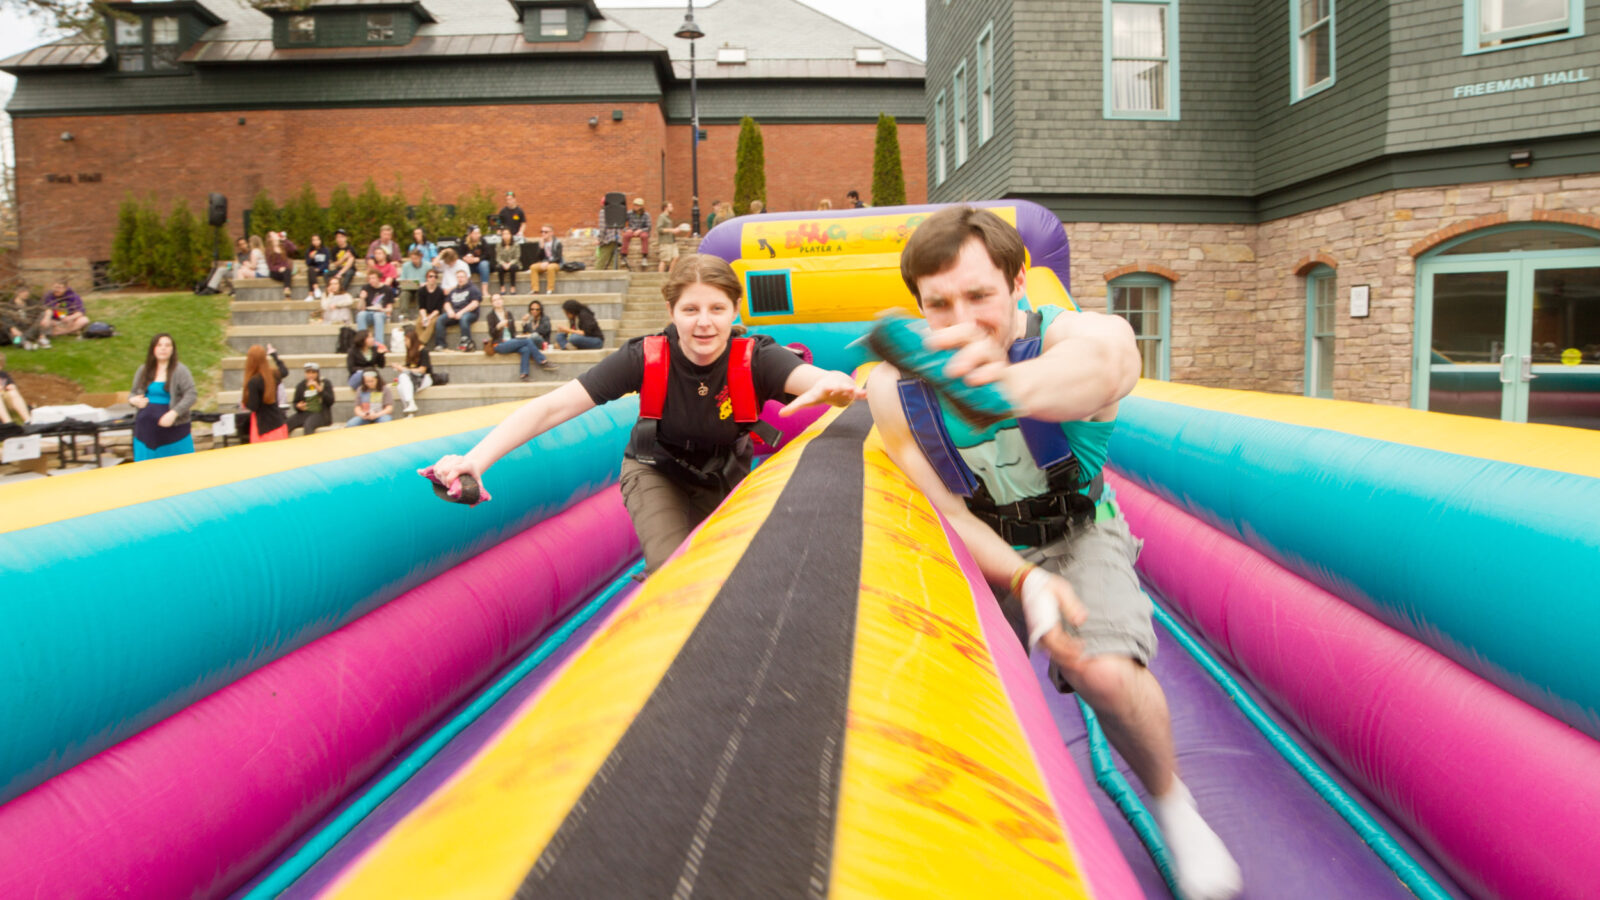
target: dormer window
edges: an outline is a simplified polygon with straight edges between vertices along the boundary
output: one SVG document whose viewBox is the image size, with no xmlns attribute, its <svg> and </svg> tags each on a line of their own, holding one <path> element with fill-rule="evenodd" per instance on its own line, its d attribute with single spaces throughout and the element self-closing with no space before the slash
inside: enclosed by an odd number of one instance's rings
<svg viewBox="0 0 1600 900">
<path fill-rule="evenodd" d="M 367 42 L 372 43 L 382 43 L 393 42 L 395 35 L 394 14 L 390 12 L 382 13 L 367 13 L 366 19 Z"/>
<path fill-rule="evenodd" d="M 722 47 L 717 50 L 716 61 L 719 65 L 741 65 L 748 63 L 747 49 L 742 47 Z"/>
<path fill-rule="evenodd" d="M 294 44 L 314 44 L 316 40 L 316 23 L 315 16 L 307 14 L 290 16 L 288 25 L 289 43 Z"/>
<path fill-rule="evenodd" d="M 116 51 L 117 71 L 125 73 L 168 72 L 181 70 L 178 59 L 182 49 L 180 42 L 181 35 L 178 18 L 173 16 L 155 16 L 146 18 L 126 19 L 118 17 L 114 18 L 113 38 Z"/>
<path fill-rule="evenodd" d="M 855 60 L 857 64 L 866 65 L 886 65 L 886 57 L 882 47 L 857 47 L 855 51 Z"/>
<path fill-rule="evenodd" d="M 568 12 L 566 8 L 544 8 L 539 10 L 539 23 L 540 35 L 544 37 L 568 37 Z"/>
</svg>

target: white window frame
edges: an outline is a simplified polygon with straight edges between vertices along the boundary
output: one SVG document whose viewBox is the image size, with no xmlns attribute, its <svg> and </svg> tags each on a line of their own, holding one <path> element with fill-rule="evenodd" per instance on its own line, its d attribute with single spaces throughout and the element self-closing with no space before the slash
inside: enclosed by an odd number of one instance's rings
<svg viewBox="0 0 1600 900">
<path fill-rule="evenodd" d="M 563 7 L 541 8 L 539 12 L 539 33 L 541 37 L 566 37 L 570 36 L 568 8 Z M 548 14 L 559 13 L 559 20 Z"/>
<path fill-rule="evenodd" d="M 978 146 L 981 147 L 993 137 L 994 125 L 994 51 L 993 24 L 991 21 L 980 33 L 976 43 L 976 69 L 978 81 Z"/>
<path fill-rule="evenodd" d="M 1146 334 L 1136 331 L 1136 340 L 1141 343 L 1154 343 L 1158 352 L 1155 379 L 1170 380 L 1171 334 L 1171 294 L 1173 282 L 1154 273 L 1136 272 L 1121 276 L 1108 283 L 1107 288 L 1106 307 L 1108 314 L 1126 318 L 1117 308 L 1116 293 L 1119 288 L 1158 288 L 1158 308 L 1159 322 L 1155 334 Z M 1150 377 L 1143 374 L 1143 355 L 1141 352 L 1141 377 Z"/>
<path fill-rule="evenodd" d="M 935 99 L 934 108 L 934 161 L 933 172 L 935 185 L 942 184 L 948 177 L 946 150 L 945 119 L 946 113 L 946 94 L 941 90 Z"/>
<path fill-rule="evenodd" d="M 395 14 L 391 12 L 368 12 L 365 18 L 367 43 L 379 43 L 393 41 L 396 33 L 395 20 Z"/>
<path fill-rule="evenodd" d="M 954 150 L 952 155 L 953 169 L 959 169 L 967 160 L 966 80 L 967 72 L 965 58 L 955 68 L 952 79 L 953 144 Z"/>
<path fill-rule="evenodd" d="M 1103 0 L 1103 118 L 1111 119 L 1176 121 L 1180 119 L 1180 75 L 1179 0 Z M 1165 7 L 1165 55 L 1160 58 L 1166 65 L 1164 81 L 1166 108 L 1162 110 L 1116 110 L 1115 103 L 1112 72 L 1116 59 L 1114 55 L 1113 8 L 1119 5 L 1148 5 Z"/>
<path fill-rule="evenodd" d="M 292 45 L 299 45 L 314 44 L 317 38 L 316 17 L 312 14 L 307 13 L 288 16 L 287 29 L 288 43 Z"/>
<path fill-rule="evenodd" d="M 1550 34 L 1550 22 L 1516 28 L 1492 30 L 1486 35 L 1482 32 L 1486 14 L 1485 3 L 1507 3 L 1515 0 L 1463 0 L 1463 53 L 1467 55 L 1492 52 L 1581 37 L 1584 33 L 1584 0 L 1567 0 L 1566 30 L 1560 33 Z"/>
<path fill-rule="evenodd" d="M 1291 104 L 1295 103 L 1333 87 L 1336 81 L 1337 44 L 1336 11 L 1337 0 L 1328 0 L 1328 12 L 1326 18 L 1309 23 L 1302 21 L 1301 8 L 1304 0 L 1288 0 L 1290 7 Z M 1325 23 L 1328 30 L 1328 77 L 1311 85 L 1307 83 L 1309 55 L 1306 51 L 1307 39 Z"/>
<path fill-rule="evenodd" d="M 1306 315 L 1304 392 L 1307 397 L 1333 398 L 1333 384 L 1320 384 L 1318 375 L 1323 354 L 1336 354 L 1335 332 L 1338 307 L 1337 274 L 1334 269 L 1325 265 L 1319 265 L 1306 275 Z M 1328 330 L 1320 330 L 1317 316 L 1324 287 L 1327 293 L 1326 308 L 1330 310 Z"/>
</svg>

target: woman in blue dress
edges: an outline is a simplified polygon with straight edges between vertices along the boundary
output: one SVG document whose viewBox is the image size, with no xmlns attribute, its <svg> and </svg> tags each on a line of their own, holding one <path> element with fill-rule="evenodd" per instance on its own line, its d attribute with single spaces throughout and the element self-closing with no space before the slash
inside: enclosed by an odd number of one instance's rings
<svg viewBox="0 0 1600 900">
<path fill-rule="evenodd" d="M 189 369 L 179 361 L 174 341 L 168 333 L 160 333 L 153 337 L 148 348 L 146 361 L 135 373 L 128 403 L 137 409 L 134 425 L 134 461 L 140 461 L 194 452 L 189 413 L 197 398 L 197 390 Z"/>
</svg>

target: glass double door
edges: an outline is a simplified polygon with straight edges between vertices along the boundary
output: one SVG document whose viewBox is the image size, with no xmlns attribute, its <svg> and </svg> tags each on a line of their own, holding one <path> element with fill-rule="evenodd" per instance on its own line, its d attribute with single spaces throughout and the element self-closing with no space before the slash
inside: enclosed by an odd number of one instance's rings
<svg viewBox="0 0 1600 900">
<path fill-rule="evenodd" d="M 1419 268 L 1420 295 L 1418 333 L 1428 337 L 1416 370 L 1415 405 L 1434 411 L 1526 422 L 1600 429 L 1600 251 L 1562 250 L 1546 252 L 1449 256 L 1422 262 Z"/>
</svg>

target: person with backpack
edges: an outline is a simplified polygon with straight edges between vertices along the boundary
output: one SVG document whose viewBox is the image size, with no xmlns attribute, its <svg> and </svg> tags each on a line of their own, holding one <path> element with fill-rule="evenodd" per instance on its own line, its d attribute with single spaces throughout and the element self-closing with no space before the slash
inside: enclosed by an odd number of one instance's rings
<svg viewBox="0 0 1600 900">
<path fill-rule="evenodd" d="M 424 472 L 446 486 L 469 474 L 483 486 L 483 475 L 501 456 L 594 407 L 639 391 L 641 412 L 624 455 L 620 483 L 624 502 L 644 550 L 648 572 L 660 567 L 692 530 L 749 474 L 752 455 L 751 431 L 760 435 L 772 427 L 757 418 L 767 400 L 786 399 L 785 414 L 822 402 L 844 407 L 865 395 L 850 375 L 804 364 L 795 353 L 765 336 L 737 336 L 734 321 L 742 291 L 740 280 L 727 263 L 713 256 L 694 254 L 680 258 L 662 289 L 672 323 L 660 334 L 634 339 L 574 380 L 521 406 L 466 454 L 445 456 Z M 773 444 L 777 437 L 769 431 L 762 439 Z"/>
</svg>

